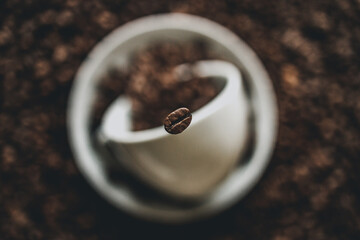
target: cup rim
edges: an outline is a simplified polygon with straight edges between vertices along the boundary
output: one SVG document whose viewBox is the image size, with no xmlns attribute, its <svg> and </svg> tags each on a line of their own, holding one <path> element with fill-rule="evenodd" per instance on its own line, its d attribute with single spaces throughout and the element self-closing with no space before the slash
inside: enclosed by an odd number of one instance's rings
<svg viewBox="0 0 360 240">
<path fill-rule="evenodd" d="M 180 208 L 172 209 L 155 207 L 136 199 L 125 189 L 120 188 L 110 183 L 105 175 L 104 168 L 98 152 L 94 149 L 90 139 L 89 124 L 90 109 L 86 109 L 86 101 L 91 101 L 94 91 L 89 84 L 91 80 L 91 68 L 99 62 L 103 61 L 108 53 L 99 51 L 98 44 L 89 54 L 78 70 L 70 93 L 67 118 L 69 142 L 73 152 L 76 163 L 79 169 L 96 191 L 115 206 L 135 216 L 152 221 L 171 223 L 182 223 L 213 215 L 228 208 L 248 193 L 259 180 L 268 164 L 274 148 L 276 140 L 278 121 L 278 113 L 275 95 L 271 81 L 262 63 L 250 47 L 233 32 L 217 23 L 202 17 L 180 13 L 171 13 L 169 14 L 150 15 L 130 22 L 116 29 L 101 41 L 105 42 L 112 37 L 129 38 L 139 31 L 147 31 L 162 28 L 170 29 L 173 27 L 191 29 L 213 39 L 221 45 L 231 50 L 236 57 L 237 61 L 241 62 L 249 80 L 250 86 L 254 92 L 254 100 L 251 105 L 255 113 L 256 143 L 254 153 L 246 166 L 234 170 L 231 174 L 205 202 L 193 208 L 187 209 Z M 76 101 L 79 99 L 87 100 L 82 102 Z M 194 20 L 198 24 L 193 24 Z"/>
<path fill-rule="evenodd" d="M 204 121 L 210 116 L 215 114 L 223 107 L 230 102 L 230 98 L 235 97 L 243 92 L 242 85 L 242 77 L 240 71 L 232 63 L 219 60 L 205 60 L 199 61 L 194 65 L 194 71 L 200 73 L 207 65 L 211 66 L 211 70 L 214 74 L 209 74 L 209 77 L 220 77 L 224 79 L 225 83 L 223 88 L 212 100 L 196 111 L 192 113 L 192 121 L 189 127 L 185 130 L 187 134 L 199 124 Z M 102 141 L 110 141 L 125 144 L 130 144 L 143 143 L 165 138 L 173 137 L 165 131 L 163 126 L 159 126 L 154 128 L 138 131 L 125 130 L 120 132 L 115 132 L 112 130 L 100 127 Z M 218 73 L 214 73 L 216 69 L 220 69 Z M 118 45 L 119 47 L 123 42 Z M 130 111 L 130 109 L 125 109 Z"/>
</svg>

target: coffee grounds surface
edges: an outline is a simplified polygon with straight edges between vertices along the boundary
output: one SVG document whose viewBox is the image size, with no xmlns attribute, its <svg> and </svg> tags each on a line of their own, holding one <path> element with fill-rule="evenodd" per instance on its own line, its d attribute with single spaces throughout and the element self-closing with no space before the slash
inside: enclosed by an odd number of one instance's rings
<svg viewBox="0 0 360 240">
<path fill-rule="evenodd" d="M 360 162 L 360 69 L 360 2 L 355 0 L 333 1 L 240 1 L 236 0 L 218 1 L 173 1 L 63 0 L 44 1 L 36 0 L 9 0 L 0 2 L 0 211 L 0 239 L 143 239 L 148 237 L 162 239 L 267 239 L 276 240 L 299 239 L 360 239 Z M 279 109 L 279 136 L 271 162 L 260 182 L 247 196 L 233 207 L 218 216 L 199 222 L 178 226 L 161 225 L 141 221 L 117 210 L 97 195 L 82 176 L 76 166 L 70 149 L 66 132 L 66 114 L 67 100 L 75 72 L 93 46 L 114 28 L 142 16 L 169 12 L 181 12 L 203 16 L 224 25 L 237 34 L 253 48 L 264 64 L 275 86 Z"/>
</svg>

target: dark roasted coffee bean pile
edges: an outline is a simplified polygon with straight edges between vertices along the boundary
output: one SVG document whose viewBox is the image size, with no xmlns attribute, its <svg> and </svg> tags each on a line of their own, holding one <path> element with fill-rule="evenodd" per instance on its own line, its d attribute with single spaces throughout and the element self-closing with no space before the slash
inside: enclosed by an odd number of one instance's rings
<svg viewBox="0 0 360 240">
<path fill-rule="evenodd" d="M 147 239 L 262 240 L 351 240 L 360 239 L 360 73 L 360 0 L 273 1 L 229 0 L 51 0 L 0 0 L 0 239 L 77 240 Z M 275 86 L 279 111 L 279 132 L 275 151 L 264 174 L 255 188 L 232 208 L 212 219 L 180 226 L 150 223 L 135 219 L 115 208 L 96 193 L 79 171 L 68 143 L 66 121 L 67 101 L 76 71 L 93 46 L 113 29 L 139 17 L 168 12 L 181 12 L 202 16 L 217 22 L 230 29 L 252 47 L 266 68 Z M 122 79 L 112 82 L 112 88 L 124 93 L 127 86 L 126 74 L 115 73 L 114 77 Z M 114 97 L 120 94 L 105 86 L 103 90 Z M 97 102 L 105 105 L 112 99 Z"/>
<path fill-rule="evenodd" d="M 199 60 L 214 58 L 204 43 L 197 41 L 184 43 L 162 42 L 141 50 L 132 57 L 130 69 L 121 70 L 115 69 L 105 76 L 100 83 L 100 90 L 98 98 L 95 102 L 95 113 L 96 121 L 100 121 L 101 115 L 112 100 L 117 96 L 124 94 L 131 98 L 133 114 L 133 130 L 137 131 L 151 128 L 161 126 L 165 117 L 171 112 L 180 107 L 187 107 L 192 113 L 200 108 L 216 96 L 220 89 L 216 88 L 210 78 L 201 78 L 194 75 L 189 77 L 189 73 L 177 74 L 174 68 L 181 64 L 187 63 L 191 64 Z"/>
</svg>

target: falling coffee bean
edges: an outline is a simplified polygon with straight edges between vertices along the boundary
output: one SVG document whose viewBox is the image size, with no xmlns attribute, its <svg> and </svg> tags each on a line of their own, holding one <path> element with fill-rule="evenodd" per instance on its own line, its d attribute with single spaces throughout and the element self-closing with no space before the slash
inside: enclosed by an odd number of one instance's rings
<svg viewBox="0 0 360 240">
<path fill-rule="evenodd" d="M 167 132 L 171 134 L 178 134 L 182 132 L 190 125 L 192 118 L 192 116 L 188 108 L 180 108 L 172 112 L 165 118 L 164 123 L 164 127 Z"/>
</svg>

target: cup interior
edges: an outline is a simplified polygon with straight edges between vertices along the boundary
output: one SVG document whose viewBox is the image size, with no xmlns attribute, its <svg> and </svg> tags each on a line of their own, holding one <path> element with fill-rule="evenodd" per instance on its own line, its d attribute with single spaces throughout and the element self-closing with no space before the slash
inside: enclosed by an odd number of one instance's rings
<svg viewBox="0 0 360 240">
<path fill-rule="evenodd" d="M 217 60 L 202 60 L 204 61 L 199 61 L 192 65 L 192 68 L 196 75 L 202 77 L 211 77 L 211 80 L 220 92 L 204 106 L 196 111 L 192 113 L 192 122 L 187 132 L 191 131 L 192 127 L 205 122 L 208 117 L 214 114 L 224 107 L 236 101 L 241 101 L 246 105 L 246 100 L 244 96 L 238 96 L 244 94 L 245 92 L 242 88 L 243 85 L 241 75 L 239 71 L 235 66 L 228 62 Z M 132 131 L 132 118 L 131 103 L 127 97 L 120 96 L 109 106 L 104 115 L 100 130 L 102 135 L 101 140 L 108 138 L 109 141 L 114 141 L 118 143 L 137 143 L 146 141 L 150 141 L 171 136 L 164 130 L 163 126 L 153 128 L 139 131 Z M 242 111 L 242 115 L 246 118 L 248 112 L 245 106 Z M 234 110 L 234 114 L 238 112 Z"/>
</svg>

